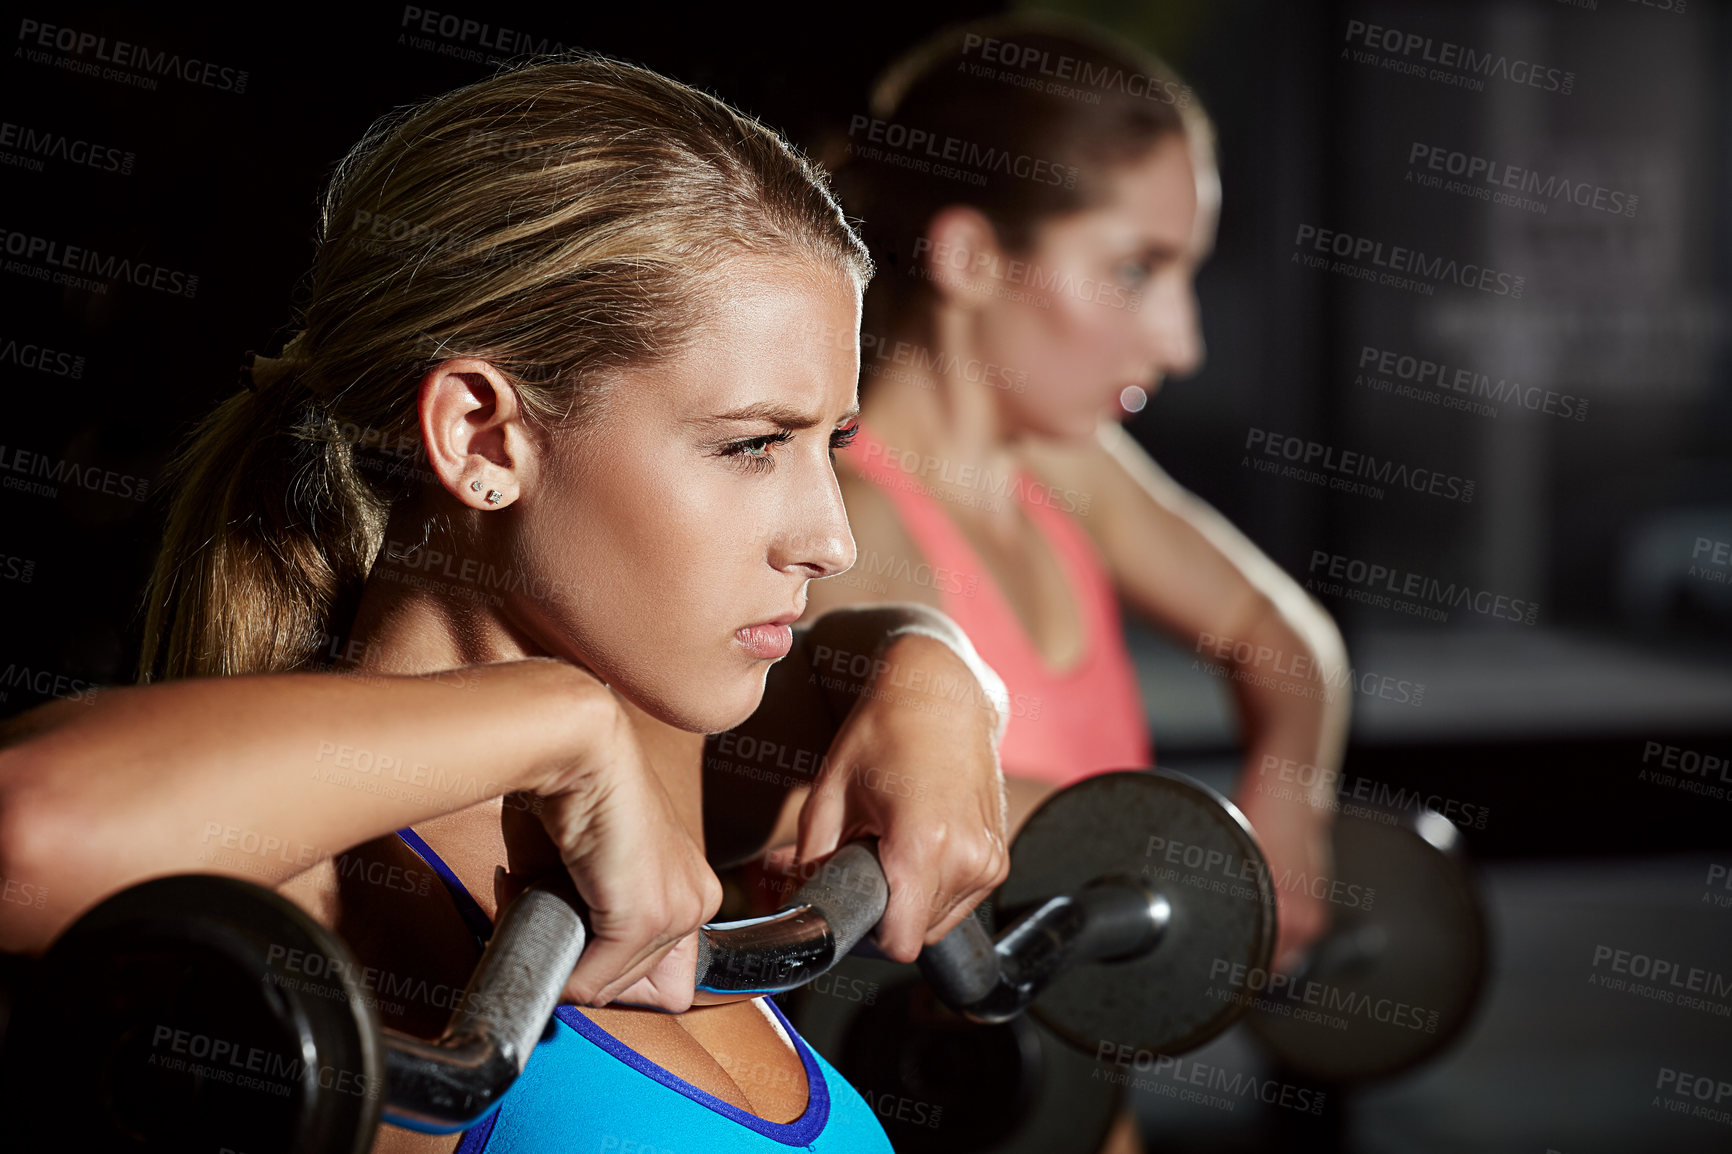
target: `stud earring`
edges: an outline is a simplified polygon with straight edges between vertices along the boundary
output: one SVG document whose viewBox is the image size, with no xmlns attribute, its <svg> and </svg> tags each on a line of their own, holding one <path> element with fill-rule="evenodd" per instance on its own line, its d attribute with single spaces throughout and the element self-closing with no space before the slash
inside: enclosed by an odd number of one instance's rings
<svg viewBox="0 0 1732 1154">
<path fill-rule="evenodd" d="M 471 482 L 470 488 L 474 491 L 480 492 L 482 484 L 478 479 Z"/>
<path fill-rule="evenodd" d="M 486 500 L 490 505 L 497 504 L 503 495 L 501 491 L 495 490 L 490 490 L 486 496 Z"/>
</svg>

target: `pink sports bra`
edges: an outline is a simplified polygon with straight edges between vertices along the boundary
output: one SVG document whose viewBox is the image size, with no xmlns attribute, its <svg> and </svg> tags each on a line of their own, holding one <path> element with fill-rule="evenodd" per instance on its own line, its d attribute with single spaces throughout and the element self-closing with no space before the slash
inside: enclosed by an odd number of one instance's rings
<svg viewBox="0 0 1732 1154">
<path fill-rule="evenodd" d="M 1002 678 L 1011 697 L 1011 715 L 999 752 L 1005 773 L 1064 785 L 1101 771 L 1153 765 L 1151 740 L 1134 669 L 1125 645 L 1116 596 L 1109 573 L 1085 531 L 1050 501 L 1053 491 L 1021 470 L 1005 484 L 986 477 L 978 490 L 982 503 L 1014 493 L 1060 563 L 1083 624 L 1082 656 L 1073 666 L 1060 670 L 1050 668 L 979 557 L 922 479 L 918 460 L 886 447 L 861 424 L 855 441 L 840 453 L 858 473 L 886 491 L 921 558 L 886 558 L 862 548 L 854 573 L 841 579 L 867 582 L 892 572 L 936 589 L 943 610 L 965 630 L 981 656 Z"/>
</svg>

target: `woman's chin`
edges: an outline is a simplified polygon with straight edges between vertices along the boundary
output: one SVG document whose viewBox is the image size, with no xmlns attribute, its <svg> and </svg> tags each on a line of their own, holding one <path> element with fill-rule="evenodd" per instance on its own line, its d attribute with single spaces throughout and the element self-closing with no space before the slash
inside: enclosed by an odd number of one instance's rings
<svg viewBox="0 0 1732 1154">
<path fill-rule="evenodd" d="M 760 706 L 764 693 L 765 670 L 761 669 L 745 679 L 732 679 L 728 683 L 712 685 L 713 692 L 705 694 L 702 698 L 684 700 L 677 703 L 680 720 L 666 719 L 669 723 L 691 732 L 717 733 L 733 729 L 751 717 Z"/>
<path fill-rule="evenodd" d="M 1090 411 L 1067 416 L 1064 420 L 1054 421 L 1045 434 L 1048 440 L 1075 447 L 1087 444 L 1095 438 L 1102 420 L 1102 413 Z"/>
<path fill-rule="evenodd" d="M 1094 437 L 1100 418 L 1097 413 L 1079 411 L 1075 413 L 1063 412 L 1052 412 L 1033 416 L 1022 421 L 1013 433 L 1014 437 L 1031 439 L 1038 442 L 1076 444 L 1087 442 Z"/>
<path fill-rule="evenodd" d="M 678 686 L 635 684 L 623 677 L 609 683 L 613 691 L 659 722 L 687 732 L 709 734 L 730 730 L 748 719 L 760 706 L 764 691 L 764 668 L 748 674 L 698 679 L 699 690 L 694 694 L 691 682 L 681 682 Z"/>
</svg>

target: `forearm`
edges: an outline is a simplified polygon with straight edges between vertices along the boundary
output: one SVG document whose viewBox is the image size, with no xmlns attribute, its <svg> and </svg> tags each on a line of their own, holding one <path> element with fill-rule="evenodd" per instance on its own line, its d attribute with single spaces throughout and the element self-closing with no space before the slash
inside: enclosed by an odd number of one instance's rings
<svg viewBox="0 0 1732 1154">
<path fill-rule="evenodd" d="M 963 633 L 946 617 L 912 605 L 875 608 L 883 617 L 814 640 L 811 648 L 817 684 L 827 696 L 826 718 L 844 718 L 869 696 L 938 716 L 955 724 L 978 726 L 990 733 L 994 748 L 1002 736 L 1007 713 L 1007 698 L 1001 679 L 980 660 Z M 804 783 L 790 791 L 766 845 L 775 846 L 795 841 L 799 814 L 811 789 Z M 825 749 L 834 737 L 837 721 L 822 735 Z M 896 779 L 896 788 L 906 788 L 909 783 Z M 813 759 L 816 766 L 823 765 L 822 757 Z"/>
<path fill-rule="evenodd" d="M 891 692 L 924 709 L 952 713 L 991 725 L 995 746 L 1008 720 L 1008 695 L 1001 679 L 979 656 L 964 631 L 942 612 L 916 603 L 897 603 L 833 612 L 815 622 L 809 642 L 818 686 L 825 693 L 830 716 L 840 722 L 866 693 Z M 916 638 L 934 642 L 941 648 L 925 648 Z"/>
<path fill-rule="evenodd" d="M 1235 661 L 1232 680 L 1242 722 L 1245 768 L 1239 791 L 1242 798 L 1284 796 L 1308 804 L 1322 814 L 1330 813 L 1347 736 L 1351 699 L 1346 652 L 1337 629 L 1324 611 L 1270 607 L 1243 632 L 1245 660 Z"/>
<path fill-rule="evenodd" d="M 944 614 L 912 602 L 836 609 L 795 634 L 795 649 L 771 670 L 761 708 L 741 726 L 708 739 L 705 758 L 706 836 L 713 861 L 725 864 L 795 839 L 798 816 L 840 725 L 864 698 L 886 696 L 929 712 L 946 712 L 1001 733 L 1004 713 L 1002 681 L 981 662 L 964 633 Z"/>
<path fill-rule="evenodd" d="M 392 830 L 514 790 L 531 790 L 577 756 L 589 695 L 607 690 L 565 662 L 536 660 L 467 667 L 429 676 L 302 674 L 193 679 L 103 690 L 92 704 L 15 726 L 19 738 L 0 751 L 0 869 L 8 881 L 32 885 L 44 905 L 0 905 L 0 949 L 39 950 L 84 909 L 107 894 L 148 877 L 181 872 L 221 872 L 273 884 L 333 854 Z"/>
</svg>

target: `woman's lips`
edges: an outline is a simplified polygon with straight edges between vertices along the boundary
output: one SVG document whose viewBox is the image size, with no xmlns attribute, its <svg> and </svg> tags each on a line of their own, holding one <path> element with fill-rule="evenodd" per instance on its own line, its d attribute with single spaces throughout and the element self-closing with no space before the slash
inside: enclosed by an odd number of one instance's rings
<svg viewBox="0 0 1732 1154">
<path fill-rule="evenodd" d="M 786 656 L 792 648 L 792 630 L 790 625 L 784 624 L 763 623 L 742 628 L 736 631 L 734 636 L 752 657 L 762 660 L 776 660 Z"/>
</svg>

